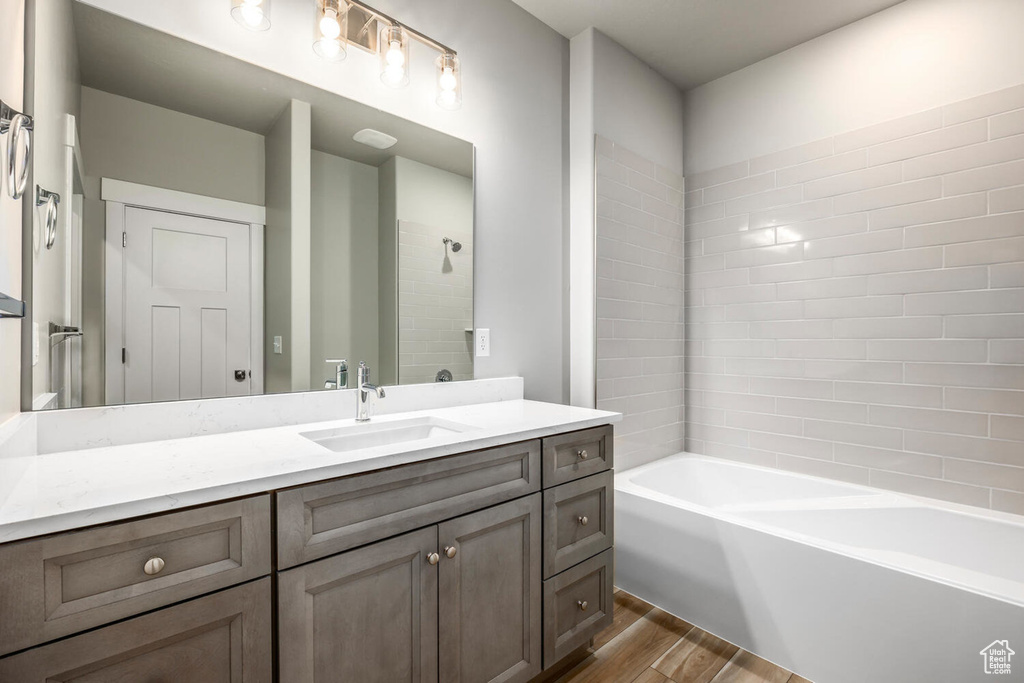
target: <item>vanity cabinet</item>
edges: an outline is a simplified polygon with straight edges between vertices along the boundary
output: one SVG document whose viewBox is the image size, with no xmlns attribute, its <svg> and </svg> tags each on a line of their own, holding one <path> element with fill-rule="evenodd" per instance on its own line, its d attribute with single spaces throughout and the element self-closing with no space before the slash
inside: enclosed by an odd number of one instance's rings
<svg viewBox="0 0 1024 683">
<path fill-rule="evenodd" d="M 15 683 L 49 683 L 55 681 L 90 683 L 137 682 L 156 683 L 266 683 L 272 679 L 272 624 L 269 577 L 257 581 L 199 598 L 5 658 L 0 660 L 0 681 Z"/>
<path fill-rule="evenodd" d="M 613 451 L 611 427 L 599 427 L 408 464 L 141 519 L 0 545 L 0 681 L 126 681 L 212 683 L 323 683 L 329 681 L 440 683 L 527 683 L 588 642 L 612 621 Z"/>
<path fill-rule="evenodd" d="M 542 641 L 542 592 L 540 572 L 541 495 L 536 494 L 278 573 L 280 681 L 303 683 L 334 681 L 440 682 L 525 682 L 541 671 Z"/>
</svg>

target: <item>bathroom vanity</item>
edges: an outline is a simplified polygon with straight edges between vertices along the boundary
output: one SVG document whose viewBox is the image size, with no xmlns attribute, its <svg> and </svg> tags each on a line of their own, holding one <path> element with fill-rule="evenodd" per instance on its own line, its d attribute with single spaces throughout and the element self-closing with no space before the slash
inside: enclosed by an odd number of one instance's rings
<svg viewBox="0 0 1024 683">
<path fill-rule="evenodd" d="M 530 681 L 584 645 L 612 620 L 612 520 L 613 414 L 519 400 L 376 418 L 372 423 L 301 432 L 307 425 L 96 449 L 100 469 L 112 452 L 154 453 L 154 468 L 186 464 L 185 448 L 200 453 L 210 441 L 257 439 L 273 444 L 281 430 L 313 443 L 308 468 L 234 482 L 234 491 L 280 481 L 255 493 L 171 511 L 13 541 L 0 547 L 0 681 L 38 682 L 88 676 L 101 680 L 208 681 Z M 331 433 L 363 427 L 382 436 L 419 425 L 429 427 L 407 443 L 345 450 L 341 444 L 315 443 Z M 475 431 L 431 436 L 458 419 L 474 422 Z M 322 476 L 334 468 L 352 470 L 344 476 Z M 222 487 L 206 486 L 202 495 L 215 496 Z M 89 519 L 87 506 L 76 518 Z M 62 526 L 75 523 L 56 515 Z"/>
</svg>

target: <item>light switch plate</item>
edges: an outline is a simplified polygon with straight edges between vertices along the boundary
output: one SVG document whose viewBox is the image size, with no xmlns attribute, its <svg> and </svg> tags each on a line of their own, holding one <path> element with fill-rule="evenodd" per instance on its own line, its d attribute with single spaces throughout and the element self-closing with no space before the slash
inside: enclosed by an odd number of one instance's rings
<svg viewBox="0 0 1024 683">
<path fill-rule="evenodd" d="M 40 330 L 38 322 L 32 322 L 32 365 L 34 366 L 38 365 L 40 358 Z"/>
<path fill-rule="evenodd" d="M 279 355 L 283 353 L 283 343 L 282 336 L 274 336 L 273 341 L 273 353 Z"/>
<path fill-rule="evenodd" d="M 490 332 L 489 328 L 477 328 L 475 335 L 475 353 L 476 357 L 486 357 L 490 356 Z"/>
</svg>

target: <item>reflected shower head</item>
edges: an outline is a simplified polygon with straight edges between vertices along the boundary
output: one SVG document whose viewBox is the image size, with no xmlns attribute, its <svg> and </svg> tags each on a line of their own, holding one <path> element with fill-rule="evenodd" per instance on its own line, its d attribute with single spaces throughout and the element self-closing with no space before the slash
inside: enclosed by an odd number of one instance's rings
<svg viewBox="0 0 1024 683">
<path fill-rule="evenodd" d="M 449 238 L 443 238 L 443 244 L 451 246 L 453 252 L 458 252 L 462 249 L 462 244 Z"/>
</svg>

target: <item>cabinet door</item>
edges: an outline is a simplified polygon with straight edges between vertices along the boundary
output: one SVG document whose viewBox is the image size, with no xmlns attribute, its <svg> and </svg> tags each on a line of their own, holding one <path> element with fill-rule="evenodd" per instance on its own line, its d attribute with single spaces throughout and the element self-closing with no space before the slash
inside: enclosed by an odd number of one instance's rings
<svg viewBox="0 0 1024 683">
<path fill-rule="evenodd" d="M 437 552 L 437 530 L 434 526 L 278 573 L 278 627 L 280 680 L 289 683 L 335 682 L 354 683 L 434 683 L 437 679 L 437 643 L 438 603 L 437 566 L 429 564 L 429 554 Z"/>
<path fill-rule="evenodd" d="M 98 683 L 125 682 L 166 683 L 270 683 L 272 676 L 271 609 L 270 578 L 256 581 L 17 654 L 0 660 L 0 681 L 24 683 Z"/>
<path fill-rule="evenodd" d="M 442 548 L 439 574 L 440 618 L 440 679 L 442 683 L 511 683 L 529 680 L 541 671 L 541 616 L 542 594 L 541 571 L 541 495 L 530 496 L 439 524 L 439 544 Z M 444 548 L 454 548 L 453 557 L 448 557 Z"/>
</svg>

